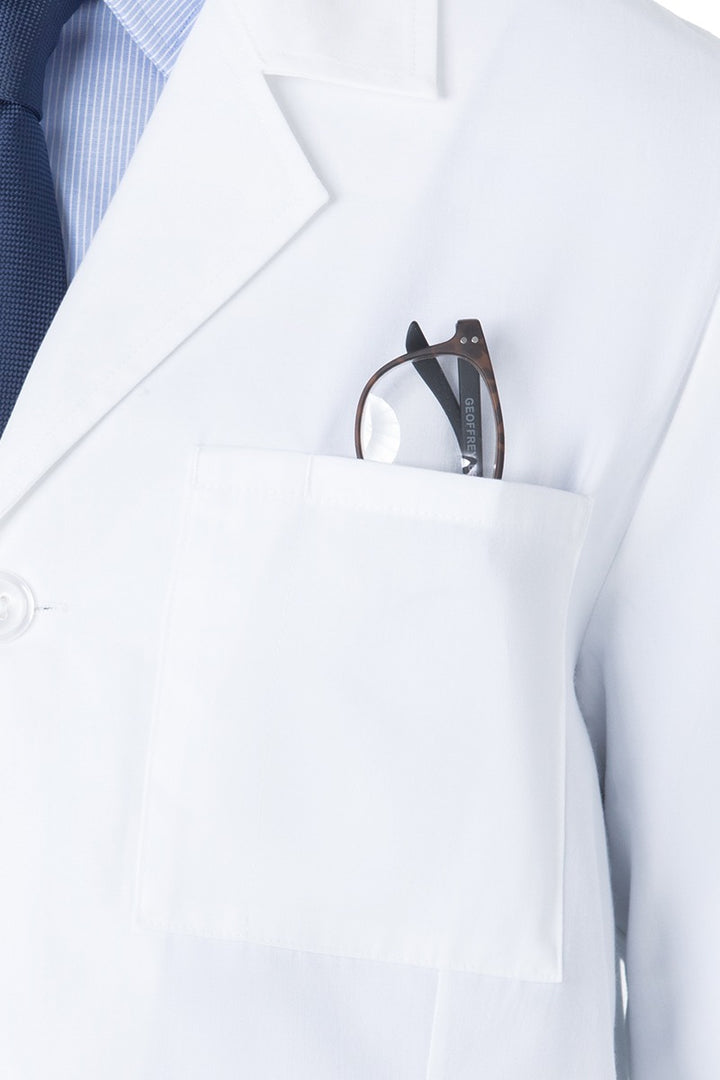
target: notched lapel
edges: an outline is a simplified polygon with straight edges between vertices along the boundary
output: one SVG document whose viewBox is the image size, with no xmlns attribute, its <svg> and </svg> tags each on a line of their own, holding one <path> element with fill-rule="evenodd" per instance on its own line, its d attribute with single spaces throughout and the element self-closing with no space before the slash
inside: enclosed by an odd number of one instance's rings
<svg viewBox="0 0 720 1080">
<path fill-rule="evenodd" d="M 259 61 L 230 7 L 234 0 L 207 0 L 185 45 L 112 202 L 37 355 L 0 444 L 0 509 L 6 511 L 78 440 L 166 356 L 252 276 L 328 201 L 328 193 L 310 166 L 270 92 Z"/>
<path fill-rule="evenodd" d="M 414 39 L 394 69 L 372 68 L 373 45 L 381 31 L 379 0 L 373 0 L 362 21 L 367 72 L 358 61 L 355 24 L 349 10 L 339 17 L 321 3 L 317 18 L 330 20 L 295 56 L 282 34 L 274 49 L 268 39 L 269 15 L 253 0 L 241 17 L 236 0 L 206 0 L 116 193 L 38 353 L 0 443 L 0 516 L 6 514 L 102 417 L 274 256 L 329 200 L 327 190 L 310 165 L 268 87 L 266 73 L 298 74 L 424 96 L 434 81 L 435 0 L 401 0 L 390 19 L 390 55 L 406 22 L 404 10 L 419 12 L 422 43 Z M 282 26 L 284 0 L 271 0 L 276 26 Z M 308 66 L 307 58 L 314 47 L 321 49 Z"/>
<path fill-rule="evenodd" d="M 242 20 L 267 73 L 312 78 L 370 89 L 428 97 L 437 97 L 437 42 L 438 0 L 281 0 L 244 0 L 235 7 L 236 15 Z"/>
</svg>

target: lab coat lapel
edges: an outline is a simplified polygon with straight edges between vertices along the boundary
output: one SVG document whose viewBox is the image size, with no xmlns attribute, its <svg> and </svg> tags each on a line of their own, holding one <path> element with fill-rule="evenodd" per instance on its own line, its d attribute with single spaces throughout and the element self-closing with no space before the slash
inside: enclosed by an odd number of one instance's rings
<svg viewBox="0 0 720 1080">
<path fill-rule="evenodd" d="M 266 71 L 345 82 L 375 90 L 425 95 L 435 94 L 435 0 L 399 0 L 394 14 L 379 21 L 376 36 L 359 34 L 358 9 L 344 0 L 324 22 L 309 9 L 298 18 L 311 36 L 305 41 L 286 14 L 283 0 L 252 0 L 240 14 L 236 0 L 206 0 L 111 204 L 41 346 L 0 443 L 0 516 L 6 514 L 102 417 L 274 256 L 329 200 L 328 192 L 313 170 L 267 86 Z M 359 23 L 380 18 L 382 0 L 369 0 Z M 389 61 L 378 64 L 374 44 L 386 49 Z M 404 43 L 409 29 L 415 35 L 411 46 Z"/>
</svg>

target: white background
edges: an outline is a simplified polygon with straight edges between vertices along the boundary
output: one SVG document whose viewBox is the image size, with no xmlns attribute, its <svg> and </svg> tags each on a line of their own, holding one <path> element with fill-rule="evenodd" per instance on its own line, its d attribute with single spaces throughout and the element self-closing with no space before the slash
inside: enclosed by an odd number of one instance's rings
<svg viewBox="0 0 720 1080">
<path fill-rule="evenodd" d="M 693 22 L 715 34 L 720 36 L 720 3 L 716 0 L 661 0 L 662 4 L 682 18 Z"/>
</svg>

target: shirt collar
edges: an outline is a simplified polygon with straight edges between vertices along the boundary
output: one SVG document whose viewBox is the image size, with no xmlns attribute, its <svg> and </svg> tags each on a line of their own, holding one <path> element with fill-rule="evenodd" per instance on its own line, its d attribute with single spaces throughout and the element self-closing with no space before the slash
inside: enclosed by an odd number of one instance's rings
<svg viewBox="0 0 720 1080">
<path fill-rule="evenodd" d="M 204 0 L 104 0 L 129 34 L 156 67 L 165 75 L 169 75 Z"/>
<path fill-rule="evenodd" d="M 224 0 L 227 9 L 244 22 L 247 34 L 267 74 L 284 74 L 437 98 L 437 41 L 439 0 L 390 0 L 352 0 L 334 1 L 337 9 L 332 18 L 317 0 L 297 0 L 289 5 L 286 0 Z M 128 33 L 163 75 L 170 73 L 205 0 L 103 0 Z"/>
</svg>

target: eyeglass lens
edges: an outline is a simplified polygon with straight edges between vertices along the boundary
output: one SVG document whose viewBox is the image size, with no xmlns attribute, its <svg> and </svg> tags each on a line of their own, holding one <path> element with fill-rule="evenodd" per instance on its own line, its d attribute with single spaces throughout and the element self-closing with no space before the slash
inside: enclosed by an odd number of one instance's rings
<svg viewBox="0 0 720 1080">
<path fill-rule="evenodd" d="M 391 368 L 375 382 L 365 403 L 361 422 L 360 437 L 363 455 L 367 459 L 483 476 L 492 476 L 496 450 L 496 431 L 491 399 L 484 381 L 473 364 L 454 355 L 438 355 L 431 360 L 405 361 Z"/>
</svg>

